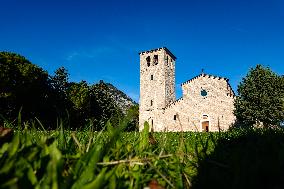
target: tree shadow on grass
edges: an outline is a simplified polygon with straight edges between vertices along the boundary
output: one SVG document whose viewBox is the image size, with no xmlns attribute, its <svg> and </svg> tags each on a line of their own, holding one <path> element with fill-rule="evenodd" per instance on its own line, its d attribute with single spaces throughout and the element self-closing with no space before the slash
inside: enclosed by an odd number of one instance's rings
<svg viewBox="0 0 284 189">
<path fill-rule="evenodd" d="M 192 187 L 193 189 L 218 188 L 230 188 L 234 189 L 247 188 L 263 188 L 276 189 L 284 188 L 284 130 L 280 129 L 275 130 L 271 129 L 254 130 L 232 131 L 219 138 L 216 142 L 215 150 L 204 158 L 199 165 L 197 175 L 193 178 Z"/>
</svg>

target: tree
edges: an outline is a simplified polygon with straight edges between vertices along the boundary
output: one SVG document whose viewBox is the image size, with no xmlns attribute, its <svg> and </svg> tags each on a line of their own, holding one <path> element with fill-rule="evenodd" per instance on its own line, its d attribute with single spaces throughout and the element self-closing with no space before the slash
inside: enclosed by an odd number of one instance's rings
<svg viewBox="0 0 284 189">
<path fill-rule="evenodd" d="M 100 82 L 92 86 L 91 87 L 92 94 L 91 99 L 91 108 L 92 116 L 95 117 L 97 130 L 101 130 L 104 126 L 107 121 L 110 120 L 113 125 L 118 125 L 119 121 L 122 116 L 122 112 L 117 106 L 114 101 L 111 97 L 111 94 L 109 90 L 108 85 L 101 80 Z"/>
<path fill-rule="evenodd" d="M 52 97 L 53 101 L 55 104 L 57 114 L 60 119 L 65 121 L 69 121 L 69 115 L 72 111 L 72 103 L 70 99 L 68 98 L 67 93 L 68 88 L 69 90 L 70 84 L 68 80 L 69 78 L 68 70 L 63 67 L 59 67 L 55 72 L 54 76 L 50 76 L 50 82 L 52 86 Z"/>
<path fill-rule="evenodd" d="M 72 107 L 70 109 L 71 116 L 70 119 L 72 127 L 78 128 L 84 126 L 87 122 L 87 120 L 90 116 L 90 103 L 91 97 L 90 88 L 86 82 L 82 81 L 78 83 L 71 82 L 73 83 L 70 83 L 67 92 L 67 96 L 68 100 L 72 103 Z"/>
<path fill-rule="evenodd" d="M 110 89 L 109 85 L 101 81 L 97 84 L 90 86 L 84 81 L 77 83 L 68 81 L 68 71 L 63 67 L 56 70 L 54 76 L 49 76 L 48 73 L 41 68 L 33 64 L 23 56 L 14 53 L 6 52 L 0 52 L 0 119 L 2 115 L 6 120 L 13 121 L 17 119 L 19 111 L 21 111 L 21 117 L 23 121 L 32 121 L 36 118 L 40 120 L 46 128 L 56 128 L 58 120 L 68 121 L 71 127 L 76 128 L 84 127 L 87 123 L 94 122 L 97 130 L 101 130 L 109 119 L 113 125 L 119 125 L 120 118 L 123 116 L 122 109 L 117 106 L 114 98 L 113 89 Z"/>
<path fill-rule="evenodd" d="M 89 86 L 84 80 L 79 83 L 70 83 L 68 90 L 68 99 L 70 99 L 73 104 L 73 111 L 71 115 L 71 122 L 74 127 L 82 127 L 89 123 L 90 120 L 94 122 L 95 130 L 101 130 L 109 119 L 113 125 L 118 125 L 119 121 L 122 116 L 122 112 L 116 105 L 114 101 L 111 97 L 111 95 L 107 85 L 102 81 L 96 84 Z"/>
<path fill-rule="evenodd" d="M 124 130 L 127 131 L 138 131 L 139 129 L 139 106 L 137 103 L 136 105 L 132 105 L 127 112 L 126 116 L 130 117 L 130 119 L 126 129 Z"/>
<path fill-rule="evenodd" d="M 59 68 L 55 71 L 55 75 L 51 77 L 51 81 L 54 88 L 56 90 L 59 92 L 67 94 L 66 93 L 66 91 L 68 87 L 68 83 L 69 75 L 67 69 L 63 68 L 65 67 L 61 67 Z"/>
<path fill-rule="evenodd" d="M 280 125 L 280 123 L 284 121 L 284 81 L 283 77 L 278 75 L 270 70 L 269 68 L 265 68 L 261 65 L 257 65 L 256 68 L 250 70 L 246 77 L 241 82 L 238 87 L 238 92 L 239 96 L 236 98 L 234 103 L 235 107 L 234 113 L 240 125 L 251 126 L 256 123 L 261 123 L 265 126 Z"/>
<path fill-rule="evenodd" d="M 14 54 L 9 53 L 5 52 L 0 52 L 0 114 L 6 118 L 7 119 L 11 118 L 15 112 L 16 111 L 15 98 L 16 91 L 18 83 L 19 80 L 20 82 L 20 75 L 21 75 L 16 64 L 15 64 L 11 62 L 18 61 L 26 61 L 23 57 L 17 56 Z"/>
<path fill-rule="evenodd" d="M 7 119 L 14 120 L 21 109 L 22 119 L 24 120 L 28 120 L 36 117 L 43 120 L 51 120 L 56 121 L 50 117 L 54 117 L 53 110 L 53 105 L 50 100 L 51 85 L 50 86 L 47 72 L 37 66 L 33 64 L 24 57 L 14 53 L 6 52 L 0 52 L 0 78 L 1 82 L 0 87 L 0 105 L 1 103 L 0 113 Z"/>
</svg>

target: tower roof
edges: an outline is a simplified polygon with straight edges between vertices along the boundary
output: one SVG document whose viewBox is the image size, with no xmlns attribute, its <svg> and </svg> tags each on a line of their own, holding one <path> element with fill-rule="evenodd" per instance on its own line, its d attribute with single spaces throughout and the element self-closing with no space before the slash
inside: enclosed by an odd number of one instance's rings
<svg viewBox="0 0 284 189">
<path fill-rule="evenodd" d="M 171 51 L 167 49 L 169 48 L 163 47 L 159 48 L 158 48 L 146 51 L 139 52 L 139 54 L 149 53 L 157 51 L 163 49 L 175 60 L 178 58 L 174 57 L 176 56 L 172 54 L 174 53 L 169 52 Z"/>
</svg>

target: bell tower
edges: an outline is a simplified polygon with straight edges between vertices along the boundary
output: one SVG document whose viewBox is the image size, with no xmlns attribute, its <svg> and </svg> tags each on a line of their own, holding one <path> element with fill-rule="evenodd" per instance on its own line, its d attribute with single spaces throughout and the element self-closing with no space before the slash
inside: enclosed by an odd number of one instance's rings
<svg viewBox="0 0 284 189">
<path fill-rule="evenodd" d="M 163 111 L 166 106 L 170 104 L 176 100 L 175 93 L 175 63 L 176 57 L 165 47 L 160 48 L 142 52 L 139 53 L 140 57 L 140 95 L 139 118 L 139 130 L 142 130 L 144 127 L 144 123 L 146 120 L 149 124 L 151 129 L 155 131 L 163 130 L 163 125 L 162 116 L 159 116 Z"/>
</svg>

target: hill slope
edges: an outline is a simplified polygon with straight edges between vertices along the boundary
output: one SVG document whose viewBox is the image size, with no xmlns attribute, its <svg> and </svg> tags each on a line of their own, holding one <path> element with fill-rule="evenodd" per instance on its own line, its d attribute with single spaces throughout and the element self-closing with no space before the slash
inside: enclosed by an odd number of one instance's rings
<svg viewBox="0 0 284 189">
<path fill-rule="evenodd" d="M 134 105 L 138 105 L 135 101 L 125 94 L 125 93 L 118 89 L 110 83 L 106 83 L 107 87 L 108 87 L 109 91 L 111 97 L 119 108 L 121 109 L 123 113 L 127 113 L 126 112 L 130 107 Z"/>
</svg>

